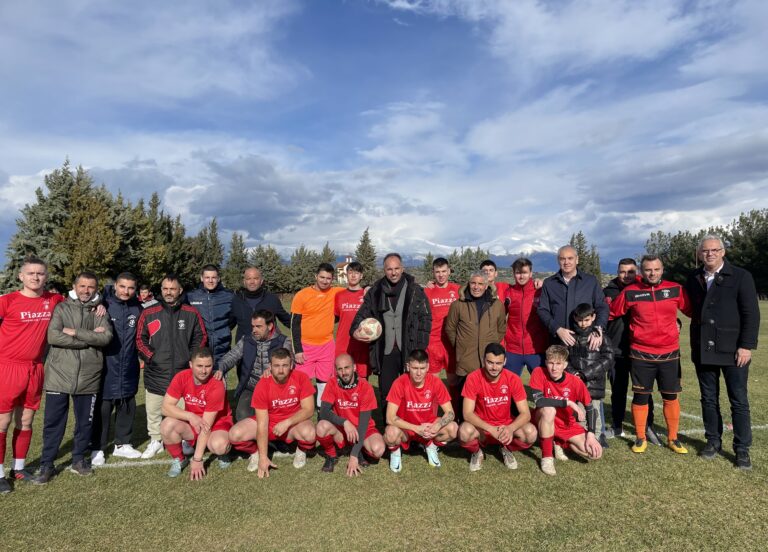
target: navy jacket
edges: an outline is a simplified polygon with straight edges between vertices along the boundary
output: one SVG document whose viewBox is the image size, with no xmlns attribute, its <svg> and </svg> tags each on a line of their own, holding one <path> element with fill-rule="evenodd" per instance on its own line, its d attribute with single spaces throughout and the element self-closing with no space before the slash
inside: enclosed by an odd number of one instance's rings
<svg viewBox="0 0 768 552">
<path fill-rule="evenodd" d="M 103 303 L 107 309 L 109 318 L 113 327 L 113 338 L 107 347 L 103 351 L 105 368 L 102 374 L 102 399 L 109 400 L 123 399 L 135 396 L 138 390 L 139 376 L 139 363 L 135 340 L 137 323 L 142 310 L 139 300 L 134 295 L 126 301 L 121 301 L 115 296 L 113 286 L 106 286 L 103 293 Z"/>
<path fill-rule="evenodd" d="M 580 271 L 566 284 L 559 270 L 557 273 L 545 279 L 537 312 L 541 321 L 547 328 L 551 336 L 555 339 L 557 328 L 570 328 L 570 315 L 577 305 L 584 303 L 592 304 L 596 312 L 595 325 L 605 329 L 609 318 L 609 306 L 605 301 L 603 292 L 595 276 Z"/>
<path fill-rule="evenodd" d="M 202 284 L 196 289 L 186 294 L 187 302 L 198 310 L 203 320 L 208 338 L 208 344 L 214 355 L 214 359 L 218 360 L 230 349 L 232 340 L 230 322 L 232 307 L 232 300 L 234 293 L 220 284 L 212 291 L 206 290 Z"/>
<path fill-rule="evenodd" d="M 267 310 L 273 313 L 278 320 L 285 326 L 290 328 L 291 317 L 289 313 L 285 310 L 278 296 L 267 291 L 262 286 L 254 295 L 255 303 L 255 307 L 251 307 L 246 297 L 247 292 L 241 289 L 235 293 L 232 302 L 232 308 L 230 316 L 230 327 L 237 325 L 236 338 L 236 342 L 239 342 L 244 336 L 252 334 L 251 317 L 254 310 Z"/>
</svg>

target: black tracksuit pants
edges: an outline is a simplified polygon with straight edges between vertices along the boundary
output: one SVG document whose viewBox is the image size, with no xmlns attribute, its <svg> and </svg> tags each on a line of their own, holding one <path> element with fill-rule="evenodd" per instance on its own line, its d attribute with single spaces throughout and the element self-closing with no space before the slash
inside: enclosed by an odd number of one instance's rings
<svg viewBox="0 0 768 552">
<path fill-rule="evenodd" d="M 108 443 L 113 410 L 115 414 L 114 433 L 114 441 L 115 445 L 131 444 L 132 433 L 136 410 L 136 403 L 135 396 L 119 399 L 103 399 L 97 402 L 100 407 L 95 412 L 92 427 L 91 450 L 105 450 Z"/>
<path fill-rule="evenodd" d="M 55 460 L 65 433 L 69 410 L 69 401 L 71 397 L 74 406 L 75 426 L 73 438 L 72 463 L 82 461 L 89 447 L 94 410 L 96 402 L 96 394 L 72 395 L 66 393 L 46 392 L 43 433 L 43 448 L 40 463 L 42 467 L 54 467 Z"/>
</svg>

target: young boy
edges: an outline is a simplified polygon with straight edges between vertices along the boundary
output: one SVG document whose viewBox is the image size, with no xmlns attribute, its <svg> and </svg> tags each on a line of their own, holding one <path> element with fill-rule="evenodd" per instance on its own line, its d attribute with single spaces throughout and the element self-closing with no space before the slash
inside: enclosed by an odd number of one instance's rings
<svg viewBox="0 0 768 552">
<path fill-rule="evenodd" d="M 594 434 L 596 415 L 586 385 L 576 376 L 565 371 L 568 365 L 568 349 L 561 345 L 552 345 L 546 351 L 546 367 L 537 367 L 532 373 L 529 384 L 532 391 L 535 408 L 534 417 L 538 430 L 542 452 L 541 468 L 544 473 L 552 476 L 556 475 L 553 450 L 555 442 L 564 447 L 572 450 L 587 459 L 599 459 L 602 454 L 602 449 Z M 586 418 L 587 430 L 580 424 Z"/>
<path fill-rule="evenodd" d="M 608 337 L 604 335 L 602 343 L 598 350 L 591 350 L 589 346 L 589 338 L 592 333 L 598 331 L 594 326 L 596 315 L 594 307 L 587 303 L 581 303 L 572 311 L 572 327 L 575 343 L 568 347 L 568 353 L 569 363 L 567 371 L 577 376 L 585 383 L 597 415 L 595 434 L 599 436 L 599 442 L 604 449 L 608 447 L 605 432 L 605 421 L 603 409 L 603 400 L 605 396 L 605 388 L 606 376 L 612 368 L 614 355 L 612 345 Z"/>
<path fill-rule="evenodd" d="M 185 439 L 194 449 L 191 460 L 190 480 L 201 480 L 206 473 L 203 461 L 203 455 L 207 449 L 219 456 L 219 464 L 221 468 L 229 467 L 229 461 L 224 457 L 230 449 L 228 433 L 233 424 L 230 407 L 223 382 L 212 377 L 214 362 L 212 352 L 206 346 L 193 351 L 189 363 L 190 369 L 179 372 L 172 380 L 163 399 L 162 408 L 163 420 L 160 426 L 160 432 L 166 449 L 173 459 L 168 473 L 168 477 L 178 477 L 190 461 L 184 456 L 181 441 Z M 184 400 L 184 409 L 177 406 L 180 398 Z"/>
</svg>

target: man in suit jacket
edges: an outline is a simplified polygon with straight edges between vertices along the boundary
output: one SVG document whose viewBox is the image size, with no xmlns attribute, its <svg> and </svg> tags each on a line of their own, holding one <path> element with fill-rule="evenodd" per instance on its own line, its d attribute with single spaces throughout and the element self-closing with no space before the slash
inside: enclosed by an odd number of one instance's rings
<svg viewBox="0 0 768 552">
<path fill-rule="evenodd" d="M 754 280 L 748 271 L 731 265 L 725 258 L 725 245 L 718 236 L 708 235 L 699 242 L 698 253 L 704 265 L 689 275 L 686 286 L 694 311 L 690 327 L 692 354 L 700 387 L 706 443 L 700 454 L 704 459 L 714 459 L 721 449 L 723 426 L 719 405 L 719 378 L 722 371 L 731 407 L 734 435 L 733 445 L 736 456 L 736 467 L 747 470 L 752 468 L 749 451 L 752 441 L 751 423 L 747 389 L 748 373 L 752 352 L 757 346 L 760 316 Z"/>
</svg>

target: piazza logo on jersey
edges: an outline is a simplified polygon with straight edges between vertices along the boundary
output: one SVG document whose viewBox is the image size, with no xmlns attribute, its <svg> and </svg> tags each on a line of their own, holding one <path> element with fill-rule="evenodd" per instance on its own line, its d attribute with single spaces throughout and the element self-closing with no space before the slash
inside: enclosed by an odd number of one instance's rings
<svg viewBox="0 0 768 552">
<path fill-rule="evenodd" d="M 341 304 L 341 309 L 347 311 L 355 311 L 359 310 L 361 306 L 363 301 L 363 297 L 361 295 L 359 302 L 355 303 L 349 303 L 345 302 Z"/>
<path fill-rule="evenodd" d="M 299 401 L 297 397 L 291 397 L 286 399 L 272 399 L 271 404 L 272 408 L 287 408 L 292 406 L 298 404 Z"/>
<path fill-rule="evenodd" d="M 502 396 L 498 396 L 494 397 L 486 396 L 483 397 L 484 404 L 487 406 L 492 406 L 505 405 L 509 403 L 509 398 L 507 394 Z"/>
<path fill-rule="evenodd" d="M 427 402 L 423 402 L 407 401 L 406 404 L 406 408 L 411 411 L 426 410 L 430 410 L 432 406 L 432 401 Z"/>
<path fill-rule="evenodd" d="M 52 314 L 50 310 L 46 310 L 48 311 L 38 312 L 24 311 L 20 312 L 20 320 L 24 322 L 31 322 L 43 320 L 50 320 Z"/>
<path fill-rule="evenodd" d="M 337 399 L 337 404 L 340 409 L 354 409 L 358 408 L 358 401 L 356 395 L 351 398 L 354 400 L 345 400 L 341 398 Z"/>
<path fill-rule="evenodd" d="M 193 404 L 204 408 L 207 404 L 206 396 L 206 392 L 204 390 L 200 392 L 199 396 L 191 395 L 190 393 L 185 394 L 184 400 L 187 405 Z"/>
<path fill-rule="evenodd" d="M 431 302 L 433 307 L 448 306 L 453 303 L 456 299 L 456 295 L 454 291 L 450 291 L 450 297 L 446 298 L 437 297 L 433 297 Z"/>
</svg>

